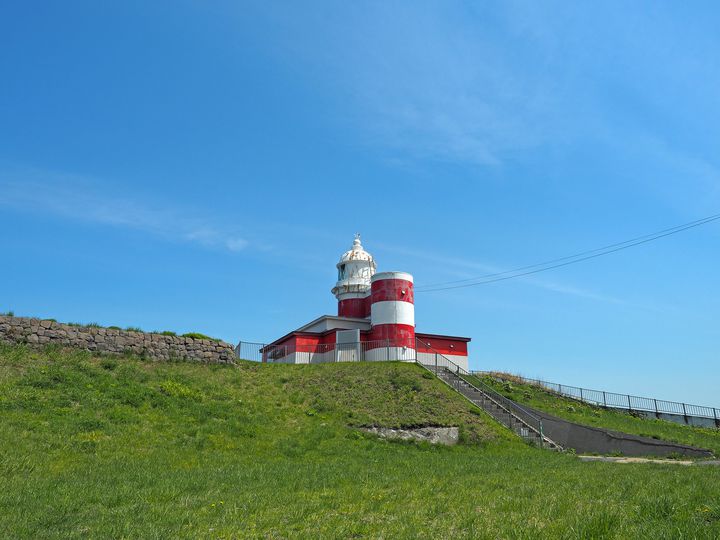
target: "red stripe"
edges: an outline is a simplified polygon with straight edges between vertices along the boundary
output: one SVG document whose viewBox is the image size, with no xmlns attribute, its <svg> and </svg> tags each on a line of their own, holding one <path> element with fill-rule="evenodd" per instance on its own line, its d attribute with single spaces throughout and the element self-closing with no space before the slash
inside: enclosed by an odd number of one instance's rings
<svg viewBox="0 0 720 540">
<path fill-rule="evenodd" d="M 373 303 L 383 301 L 405 301 L 410 303 L 414 303 L 414 294 L 413 283 L 409 281 L 400 279 L 385 279 L 371 282 L 371 295 Z"/>
<path fill-rule="evenodd" d="M 338 304 L 338 316 L 342 317 L 363 318 L 367 318 L 367 309 L 368 303 L 367 298 L 353 298 L 349 299 L 340 300 Z"/>
<path fill-rule="evenodd" d="M 389 346 L 403 346 L 415 348 L 415 329 L 412 325 L 396 324 L 381 324 L 373 327 L 368 337 L 371 342 L 380 342 L 372 344 L 371 348 L 385 346 L 388 344 L 381 342 L 390 340 Z"/>
<path fill-rule="evenodd" d="M 467 341 L 462 341 L 450 339 L 444 339 L 438 338 L 428 339 L 419 337 L 417 341 L 417 348 L 418 352 L 423 352 L 432 353 L 437 352 L 446 355 L 456 355 L 467 356 Z"/>
</svg>

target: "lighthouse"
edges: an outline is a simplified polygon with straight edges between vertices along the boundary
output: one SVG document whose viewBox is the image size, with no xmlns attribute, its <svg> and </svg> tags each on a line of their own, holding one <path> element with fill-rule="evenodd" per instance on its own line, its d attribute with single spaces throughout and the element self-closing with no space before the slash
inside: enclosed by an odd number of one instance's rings
<svg viewBox="0 0 720 540">
<path fill-rule="evenodd" d="M 306 324 L 263 347 L 263 361 L 289 363 L 313 363 L 347 361 L 421 361 L 429 364 L 439 355 L 464 369 L 468 370 L 468 344 L 472 339 L 464 337 L 416 332 L 414 281 L 412 274 L 401 271 L 378 271 L 375 259 L 362 245 L 360 235 L 356 234 L 350 249 L 343 253 L 336 264 L 337 280 L 331 291 L 337 300 L 337 315 L 324 315 Z"/>
<path fill-rule="evenodd" d="M 335 295 L 338 301 L 338 317 L 351 317 L 366 318 L 369 313 L 369 299 L 371 287 L 371 280 L 376 271 L 376 264 L 373 258 L 362 246 L 359 233 L 356 233 L 351 249 L 342 254 L 336 266 L 338 271 L 338 279 L 331 292 Z"/>
</svg>

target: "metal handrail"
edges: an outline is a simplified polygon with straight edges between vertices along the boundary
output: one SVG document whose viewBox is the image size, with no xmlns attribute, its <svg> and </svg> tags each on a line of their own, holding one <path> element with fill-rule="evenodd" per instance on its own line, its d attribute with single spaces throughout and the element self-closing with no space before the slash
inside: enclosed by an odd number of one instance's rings
<svg viewBox="0 0 720 540">
<path fill-rule="evenodd" d="M 472 373 L 468 371 L 456 364 L 441 353 L 440 353 L 427 343 L 417 338 L 417 342 L 420 343 L 435 354 L 435 363 L 434 363 L 436 374 L 439 367 L 445 368 L 454 373 L 467 384 L 485 395 L 510 414 L 512 414 L 536 431 L 540 435 L 542 444 L 545 439 L 543 431 L 543 426 L 542 419 L 515 402 L 499 393 L 474 376 L 474 382 L 478 384 L 480 388 L 466 379 L 466 377 L 472 377 Z M 425 367 L 432 364 L 424 364 L 418 360 L 415 361 Z M 440 366 L 438 363 L 438 358 L 442 359 Z M 449 365 L 441 365 L 446 362 Z M 459 387 L 455 389 L 459 392 Z"/>
<path fill-rule="evenodd" d="M 658 399 L 591 389 L 555 383 L 513 375 L 504 379 L 501 373 L 485 371 L 474 371 L 473 373 L 505 380 L 517 379 L 528 384 L 533 384 L 570 398 L 594 405 L 610 408 L 624 409 L 631 411 L 640 411 L 658 414 L 667 414 L 681 416 L 686 419 L 690 417 L 704 418 L 715 421 L 720 426 L 720 409 L 712 407 L 688 404 L 680 402 L 675 402 Z"/>
</svg>

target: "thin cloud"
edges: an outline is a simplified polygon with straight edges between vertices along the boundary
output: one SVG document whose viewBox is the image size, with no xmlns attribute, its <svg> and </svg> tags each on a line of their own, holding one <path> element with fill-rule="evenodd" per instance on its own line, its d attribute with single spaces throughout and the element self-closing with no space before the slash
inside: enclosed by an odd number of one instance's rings
<svg viewBox="0 0 720 540">
<path fill-rule="evenodd" d="M 80 176 L 32 170 L 0 173 L 0 205 L 21 211 L 36 212 L 84 223 L 136 230 L 170 241 L 185 242 L 213 249 L 219 249 L 234 253 L 244 251 L 251 243 L 238 232 L 221 226 L 201 217 L 188 217 L 187 213 L 176 209 L 115 195 L 98 183 Z"/>
<path fill-rule="evenodd" d="M 402 165 L 430 160 L 492 167 L 517 159 L 518 154 L 529 149 L 562 150 L 567 145 L 591 142 L 602 152 L 598 142 L 616 141 L 624 150 L 642 144 L 642 135 L 632 131 L 633 122 L 645 127 L 644 107 L 652 107 L 653 114 L 699 133 L 707 131 L 706 120 L 719 110 L 713 94 L 719 74 L 714 56 L 703 53 L 717 48 L 718 40 L 710 25 L 678 25 L 675 9 L 656 10 L 650 22 L 645 9 L 626 9 L 619 18 L 615 7 L 603 6 L 593 9 L 562 4 L 512 1 L 495 5 L 445 2 L 418 3 L 331 3 L 310 11 L 300 4 L 280 10 L 267 7 L 258 8 L 272 23 L 277 57 L 312 79 L 313 86 L 337 101 L 336 122 L 352 125 L 366 145 L 382 148 L 388 162 Z M 687 116 L 677 105 L 686 94 L 706 112 Z M 697 163 L 678 163 L 686 175 L 696 172 Z M 667 97 L 647 90 L 656 86 L 671 92 Z M 635 98 L 643 107 L 627 107 Z M 709 187 L 714 197 L 718 192 L 717 184 Z M 684 181 L 671 183 L 681 189 Z M 715 160 L 711 148 L 707 160 Z M 691 19 L 703 18 L 699 11 Z"/>
<path fill-rule="evenodd" d="M 444 270 L 450 269 L 454 276 L 460 279 L 470 278 L 477 275 L 477 272 L 490 273 L 504 272 L 503 268 L 489 264 L 472 260 L 454 257 L 448 257 L 428 252 L 381 244 L 376 246 L 380 249 L 416 258 L 434 262 L 442 266 Z M 519 280 L 526 284 L 563 294 L 607 303 L 626 304 L 622 299 L 573 286 L 531 277 L 520 277 Z M 421 282 L 415 285 L 421 287 Z"/>
<path fill-rule="evenodd" d="M 231 251 L 236 252 L 244 250 L 248 245 L 248 241 L 243 238 L 228 238 L 225 242 L 226 247 Z"/>
<path fill-rule="evenodd" d="M 546 49 L 537 37 L 523 50 L 533 58 L 533 64 L 520 71 L 514 67 L 512 47 L 518 47 L 517 40 L 498 41 L 495 23 L 469 9 L 445 4 L 424 5 L 420 10 L 414 4 L 402 5 L 382 3 L 330 7 L 300 16 L 292 10 L 272 10 L 268 15 L 282 32 L 277 39 L 285 59 L 289 55 L 308 66 L 307 73 L 324 73 L 319 82 L 345 98 L 341 121 L 350 121 L 357 126 L 368 144 L 384 146 L 397 159 L 426 160 L 492 165 L 501 163 L 506 153 L 522 147 L 531 147 L 550 136 L 548 124 L 556 115 L 559 99 L 555 80 L 532 66 L 545 64 Z M 316 29 L 310 39 L 307 34 L 307 25 Z"/>
</svg>

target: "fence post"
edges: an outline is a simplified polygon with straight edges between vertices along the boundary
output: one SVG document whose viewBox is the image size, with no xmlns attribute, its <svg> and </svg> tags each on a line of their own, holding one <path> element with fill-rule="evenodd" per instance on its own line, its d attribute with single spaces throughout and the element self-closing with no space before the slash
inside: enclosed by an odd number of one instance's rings
<svg viewBox="0 0 720 540">
<path fill-rule="evenodd" d="M 438 370 L 438 356 L 437 351 L 434 356 L 435 360 L 435 372 L 437 376 Z"/>
<path fill-rule="evenodd" d="M 583 390 L 583 388 L 578 389 L 580 390 L 580 395 L 581 401 L 584 401 Z"/>
<path fill-rule="evenodd" d="M 604 391 L 602 392 L 603 396 L 603 401 L 604 407 L 607 407 L 606 396 L 606 392 Z"/>
<path fill-rule="evenodd" d="M 685 403 L 682 403 L 684 420 L 687 425 L 688 423 L 688 419 L 686 410 L 686 406 Z"/>
<path fill-rule="evenodd" d="M 713 409 L 716 427 L 720 428 L 720 420 L 718 417 L 718 410 L 714 408 Z"/>
<path fill-rule="evenodd" d="M 562 394 L 562 385 L 560 384 L 558 384 L 558 393 L 561 394 Z"/>
<path fill-rule="evenodd" d="M 655 398 L 653 399 L 654 403 L 656 418 L 659 418 L 659 413 L 657 403 L 657 399 Z"/>
<path fill-rule="evenodd" d="M 389 361 L 390 359 L 390 338 L 386 339 L 386 350 L 387 356 L 386 360 Z"/>
</svg>

